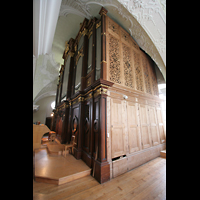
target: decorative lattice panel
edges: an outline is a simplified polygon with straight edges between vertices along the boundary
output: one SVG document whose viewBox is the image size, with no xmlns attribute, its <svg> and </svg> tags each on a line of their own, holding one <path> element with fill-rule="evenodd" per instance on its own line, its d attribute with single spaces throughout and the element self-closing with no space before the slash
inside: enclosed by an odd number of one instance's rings
<svg viewBox="0 0 200 200">
<path fill-rule="evenodd" d="M 113 82 L 121 84 L 120 75 L 120 61 L 119 44 L 119 40 L 114 37 L 113 36 L 109 34 L 109 54 L 110 70 L 109 68 L 110 74 L 109 72 L 110 78 L 109 76 L 110 81 L 114 81 Z"/>
<path fill-rule="evenodd" d="M 143 82 L 142 74 L 142 70 L 140 64 L 140 59 L 139 55 L 140 56 L 138 52 L 137 54 L 134 50 L 133 52 L 133 56 L 134 62 L 135 71 L 136 87 L 137 90 L 144 91 Z"/>
<path fill-rule="evenodd" d="M 129 87 L 134 88 L 133 83 L 133 74 L 132 65 L 131 61 L 130 48 L 123 44 L 122 43 L 123 55 L 123 61 L 124 75 L 125 85 Z"/>
<path fill-rule="evenodd" d="M 144 81 L 146 89 L 146 92 L 150 94 L 152 94 L 150 83 L 150 78 L 149 74 L 148 67 L 147 59 L 143 56 L 142 57 L 142 62 L 144 74 Z"/>
</svg>

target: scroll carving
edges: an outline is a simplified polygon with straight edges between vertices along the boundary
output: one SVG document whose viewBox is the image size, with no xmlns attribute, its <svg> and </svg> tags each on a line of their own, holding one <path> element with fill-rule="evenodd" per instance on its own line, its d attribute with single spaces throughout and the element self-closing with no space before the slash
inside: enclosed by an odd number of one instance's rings
<svg viewBox="0 0 200 200">
<path fill-rule="evenodd" d="M 124 75 L 125 85 L 129 87 L 134 88 L 133 83 L 133 72 L 131 62 L 130 48 L 123 44 L 122 47 L 123 45 L 123 59 Z"/>
<path fill-rule="evenodd" d="M 120 59 L 119 48 L 119 40 L 114 37 L 113 36 L 109 34 L 109 55 L 110 67 L 109 71 L 110 69 L 110 78 L 109 76 L 110 81 L 111 81 L 121 84 L 120 75 L 120 62 L 119 57 Z"/>
</svg>

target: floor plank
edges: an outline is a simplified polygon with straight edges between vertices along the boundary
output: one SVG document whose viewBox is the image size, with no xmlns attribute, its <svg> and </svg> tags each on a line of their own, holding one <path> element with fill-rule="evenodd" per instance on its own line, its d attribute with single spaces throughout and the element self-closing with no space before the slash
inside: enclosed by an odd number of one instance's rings
<svg viewBox="0 0 200 200">
<path fill-rule="evenodd" d="M 33 200 L 59 200 L 64 199 L 68 200 L 73 199 L 73 200 L 84 199 L 101 199 L 112 200 L 123 199 L 127 200 L 148 199 L 155 199 L 157 200 L 166 199 L 166 158 L 158 157 L 134 169 L 111 180 L 103 184 L 99 184 L 92 176 L 88 176 L 62 185 L 54 185 L 46 183 L 38 183 L 33 180 Z"/>
</svg>

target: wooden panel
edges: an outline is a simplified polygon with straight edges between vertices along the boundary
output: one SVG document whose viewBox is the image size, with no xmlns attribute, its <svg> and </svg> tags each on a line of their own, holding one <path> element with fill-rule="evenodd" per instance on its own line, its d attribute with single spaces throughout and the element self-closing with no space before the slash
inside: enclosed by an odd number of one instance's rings
<svg viewBox="0 0 200 200">
<path fill-rule="evenodd" d="M 79 122 L 80 124 L 79 119 L 79 108 L 77 104 L 76 107 L 72 109 L 72 116 L 71 121 L 72 119 L 71 124 L 72 137 L 73 136 L 75 136 L 75 147 L 77 147 L 78 140 L 79 130 L 79 124 L 80 126 Z"/>
<path fill-rule="evenodd" d="M 160 139 L 161 143 L 164 143 L 166 140 L 165 139 L 164 126 L 163 121 L 161 108 L 156 108 L 157 114 L 158 123 L 159 129 Z"/>
<path fill-rule="evenodd" d="M 61 116 L 59 116 L 57 117 L 56 128 L 56 136 L 59 138 L 61 138 L 62 133 L 62 129 L 63 121 Z"/>
<path fill-rule="evenodd" d="M 113 21 L 113 20 L 108 17 L 108 32 L 116 36 L 117 37 L 119 37 L 120 33 L 119 32 L 119 25 Z"/>
<path fill-rule="evenodd" d="M 156 116 L 156 111 L 155 107 L 153 107 L 149 106 L 149 114 L 150 126 L 150 130 L 152 138 L 152 142 L 154 146 L 159 144 L 160 142 L 159 143 L 160 138 L 159 140 L 159 135 Z"/>
<path fill-rule="evenodd" d="M 127 102 L 127 106 L 128 124 L 128 137 L 129 149 L 129 153 L 132 153 L 139 150 L 140 149 L 140 145 L 139 130 L 138 123 L 137 108 L 135 103 Z"/>
<path fill-rule="evenodd" d="M 122 174 L 126 172 L 127 172 L 127 167 L 128 169 L 127 162 L 127 157 L 123 157 L 125 158 L 121 158 L 115 161 L 113 161 L 113 178 Z"/>
<path fill-rule="evenodd" d="M 151 160 L 159 156 L 160 156 L 160 151 L 166 148 L 166 145 L 164 144 L 161 144 L 154 146 L 151 148 L 145 149 L 134 154 L 132 154 L 128 155 L 127 160 L 128 158 L 127 166 L 128 164 L 128 170 L 130 170 L 149 161 L 150 160 Z"/>
<path fill-rule="evenodd" d="M 149 125 L 147 111 L 146 105 L 144 105 L 140 104 L 139 107 L 140 112 L 141 128 L 141 133 L 142 143 L 143 149 L 151 147 L 151 145 L 150 141 L 151 141 L 149 129 Z"/>
<path fill-rule="evenodd" d="M 123 108 L 122 101 L 123 100 L 111 99 L 111 137 L 112 145 L 111 149 L 112 153 L 112 158 L 120 156 L 125 154 L 125 134 L 123 120 L 122 116 L 123 114 L 122 106 Z"/>
<path fill-rule="evenodd" d="M 93 157 L 97 156 L 96 155 L 96 152 L 98 144 L 99 127 L 99 99 L 95 99 L 94 104 L 94 127 L 93 125 L 94 133 L 94 144 L 93 153 Z"/>
<path fill-rule="evenodd" d="M 85 111 L 84 120 L 84 124 L 83 139 L 83 149 L 87 152 L 89 152 L 90 136 L 90 112 L 89 113 L 90 102 L 87 102 L 85 105 Z"/>
<path fill-rule="evenodd" d="M 118 127 L 116 126 L 111 129 L 112 133 L 112 158 L 120 156 L 124 154 L 125 154 L 124 145 L 125 147 L 124 138 L 124 134 L 123 127 L 119 126 Z"/>
</svg>

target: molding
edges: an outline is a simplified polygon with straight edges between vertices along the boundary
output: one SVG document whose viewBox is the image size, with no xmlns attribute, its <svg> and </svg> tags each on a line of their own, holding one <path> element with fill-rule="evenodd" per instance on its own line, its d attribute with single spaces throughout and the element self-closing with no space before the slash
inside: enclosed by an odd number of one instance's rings
<svg viewBox="0 0 200 200">
<path fill-rule="evenodd" d="M 56 96 L 55 92 L 57 91 L 49 91 L 47 92 L 46 92 L 40 95 L 36 98 L 35 99 L 33 102 L 33 104 L 34 104 L 40 100 L 46 97 L 55 96 L 56 98 Z"/>
<path fill-rule="evenodd" d="M 161 6 L 161 4 L 159 4 L 157 0 L 140 0 L 142 1 L 134 0 L 118 0 L 129 12 L 137 21 L 146 32 L 154 44 L 162 59 L 165 65 L 166 65 L 166 43 L 166 16 Z M 147 53 L 151 55 L 155 62 L 156 62 L 156 56 L 154 52 L 153 55 L 148 52 L 154 50 L 152 49 L 148 49 L 147 51 L 148 46 L 152 46 L 146 42 L 145 43 L 145 39 L 143 43 L 139 41 L 140 45 Z M 135 31 L 137 28 L 136 26 L 134 27 L 130 27 L 129 30 L 133 35 Z M 140 36 L 142 36 L 142 34 L 144 39 L 144 35 L 140 30 L 140 34 L 136 34 Z M 124 13 L 121 10 L 120 13 Z M 136 39 L 138 42 L 138 37 Z"/>
<path fill-rule="evenodd" d="M 63 1 L 61 5 L 59 16 L 67 16 L 69 14 L 73 14 L 78 15 L 82 17 L 84 17 L 88 19 L 89 19 L 93 16 L 90 13 L 89 7 L 84 3 L 80 0 L 75 1 L 73 0 L 66 0 L 68 1 Z"/>
<path fill-rule="evenodd" d="M 51 82 L 40 90 L 38 93 L 34 98 L 34 104 L 39 100 L 45 97 L 50 96 L 56 96 L 57 85 L 56 84 L 57 82 L 57 78 Z"/>
</svg>

